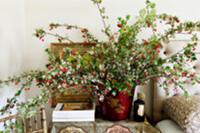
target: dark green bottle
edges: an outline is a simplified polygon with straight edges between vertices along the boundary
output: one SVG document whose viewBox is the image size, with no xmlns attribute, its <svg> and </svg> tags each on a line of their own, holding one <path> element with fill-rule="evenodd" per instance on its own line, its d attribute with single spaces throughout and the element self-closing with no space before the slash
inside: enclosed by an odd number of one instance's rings
<svg viewBox="0 0 200 133">
<path fill-rule="evenodd" d="M 133 112 L 134 110 L 133 117 L 134 121 L 139 122 L 144 122 L 145 118 L 145 112 L 144 114 L 145 109 L 144 111 L 145 103 L 144 101 L 145 97 L 144 93 L 138 93 L 137 96 L 138 99 L 134 102 L 134 108 Z"/>
</svg>

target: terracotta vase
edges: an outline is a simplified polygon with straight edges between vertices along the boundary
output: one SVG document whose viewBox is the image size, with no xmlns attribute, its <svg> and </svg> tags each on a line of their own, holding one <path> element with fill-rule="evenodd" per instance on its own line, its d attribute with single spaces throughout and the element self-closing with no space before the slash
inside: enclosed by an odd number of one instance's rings
<svg viewBox="0 0 200 133">
<path fill-rule="evenodd" d="M 123 120 L 128 119 L 128 118 L 130 115 L 131 110 L 132 106 L 133 94 L 131 97 L 130 94 L 129 95 L 127 91 L 121 91 L 123 92 L 118 92 L 116 96 L 114 96 L 110 94 L 108 94 L 105 98 L 103 102 L 100 102 L 100 110 L 103 118 L 106 119 L 114 121 Z"/>
</svg>

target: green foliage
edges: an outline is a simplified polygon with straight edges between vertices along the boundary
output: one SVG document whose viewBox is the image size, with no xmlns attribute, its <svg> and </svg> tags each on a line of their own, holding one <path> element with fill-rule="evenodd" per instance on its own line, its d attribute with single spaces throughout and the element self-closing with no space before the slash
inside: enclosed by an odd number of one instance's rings
<svg viewBox="0 0 200 133">
<path fill-rule="evenodd" d="M 20 133 L 24 133 L 23 123 L 24 122 L 20 121 L 17 120 L 13 122 L 11 121 L 8 123 L 4 124 L 4 131 L 0 131 L 0 133 L 14 133 L 12 132 Z"/>
<path fill-rule="evenodd" d="M 90 0 L 95 4 L 101 4 L 103 0 Z"/>
<path fill-rule="evenodd" d="M 97 7 L 101 16 L 103 25 L 102 32 L 108 37 L 107 41 L 103 41 L 99 40 L 85 28 L 74 25 L 51 23 L 48 28 L 50 30 L 37 29 L 33 35 L 42 40 L 47 36 L 54 36 L 58 42 L 67 42 L 72 44 L 76 44 L 68 35 L 63 36 L 55 32 L 62 27 L 66 30 L 78 30 L 82 35 L 85 46 L 88 44 L 97 44 L 83 54 L 77 53 L 71 49 L 64 49 L 62 56 L 53 54 L 49 49 L 46 49 L 49 59 L 49 63 L 45 66 L 48 68 L 42 71 L 31 71 L 18 76 L 11 77 L 4 81 L 0 81 L 0 85 L 8 85 L 14 83 L 20 83 L 20 88 L 13 97 L 7 100 L 7 103 L 0 111 L 3 114 L 16 106 L 19 111 L 26 117 L 30 117 L 34 115 L 37 107 L 45 104 L 50 96 L 50 94 L 58 91 L 61 92 L 69 91 L 71 87 L 72 92 L 77 94 L 81 90 L 88 91 L 99 97 L 110 93 L 116 96 L 118 92 L 127 90 L 131 96 L 132 91 L 136 86 L 146 84 L 146 82 L 153 78 L 162 77 L 164 80 L 161 85 L 168 95 L 168 85 L 170 84 L 174 85 L 174 88 L 180 88 L 188 95 L 187 89 L 183 87 L 187 80 L 190 80 L 192 84 L 199 83 L 200 81 L 200 76 L 195 72 L 193 67 L 188 67 L 191 63 L 197 60 L 195 49 L 197 46 L 198 39 L 195 33 L 200 31 L 200 22 L 180 22 L 178 17 L 166 14 L 157 15 L 155 3 L 147 0 L 144 8 L 139 11 L 134 23 L 130 23 L 131 16 L 119 17 L 117 27 L 119 28 L 117 32 L 113 32 L 107 22 L 108 17 L 106 14 L 105 8 L 102 6 L 103 0 L 91 0 Z M 179 33 L 189 34 L 192 35 L 191 41 L 181 50 L 167 58 L 161 58 L 160 53 L 165 43 L 166 44 Z M 22 93 L 24 91 L 35 86 L 41 88 L 42 90 L 40 95 L 29 100 L 25 103 L 18 103 L 18 98 Z M 152 33 L 150 37 L 143 40 L 138 39 L 138 35 L 145 29 L 149 29 Z M 158 33 L 157 21 L 163 23 L 169 28 L 163 33 Z M 75 89 L 77 85 L 81 85 L 78 90 Z"/>
</svg>

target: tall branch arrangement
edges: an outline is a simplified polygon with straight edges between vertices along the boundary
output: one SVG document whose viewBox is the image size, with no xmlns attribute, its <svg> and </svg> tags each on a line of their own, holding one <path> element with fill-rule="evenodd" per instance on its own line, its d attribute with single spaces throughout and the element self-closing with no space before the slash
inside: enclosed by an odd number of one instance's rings
<svg viewBox="0 0 200 133">
<path fill-rule="evenodd" d="M 68 36 L 63 36 L 55 32 L 61 28 L 68 30 L 79 30 L 84 40 L 84 44 L 95 43 L 96 45 L 94 46 L 83 55 L 79 53 L 75 52 L 70 49 L 63 49 L 63 53 L 62 56 L 55 56 L 48 48 L 46 51 L 49 57 L 49 62 L 46 66 L 46 70 L 36 71 L 31 71 L 18 76 L 11 77 L 4 81 L 0 81 L 1 86 L 5 85 L 16 84 L 21 86 L 14 96 L 8 99 L 6 104 L 0 111 L 3 115 L 4 114 L 16 106 L 21 113 L 28 117 L 33 115 L 37 107 L 46 103 L 52 92 L 59 91 L 61 92 L 74 90 L 74 93 L 79 93 L 75 88 L 79 87 L 83 92 L 83 90 L 97 96 L 102 100 L 108 93 L 112 93 L 114 95 L 121 91 L 128 91 L 131 95 L 133 90 L 136 86 L 146 84 L 146 82 L 155 77 L 161 77 L 164 79 L 162 86 L 168 94 L 167 84 L 173 84 L 175 88 L 181 88 L 187 96 L 188 94 L 187 88 L 184 88 L 184 84 L 188 83 L 188 79 L 194 84 L 200 82 L 200 78 L 198 73 L 195 73 L 193 66 L 187 67 L 193 62 L 197 60 L 195 51 L 197 46 L 198 39 L 196 33 L 200 31 L 200 21 L 194 22 L 191 21 L 181 22 L 178 17 L 165 14 L 158 15 L 156 12 L 155 4 L 147 0 L 145 8 L 141 9 L 134 23 L 130 23 L 131 16 L 119 17 L 117 26 L 118 31 L 114 33 L 107 22 L 108 17 L 105 13 L 105 8 L 102 6 L 103 0 L 91 0 L 98 8 L 103 24 L 102 32 L 108 37 L 107 41 L 98 40 L 89 30 L 75 25 L 50 23 L 49 29 L 37 29 L 34 35 L 41 40 L 44 41 L 46 36 L 53 36 L 60 42 L 65 42 L 72 44 L 76 43 Z M 159 56 L 164 45 L 167 45 L 170 39 L 174 38 L 176 34 L 180 34 L 183 33 L 191 36 L 191 41 L 186 44 L 181 50 L 167 58 L 163 58 Z M 38 96 L 31 99 L 24 103 L 19 103 L 18 98 L 23 91 L 27 91 L 35 86 L 41 88 L 41 94 Z M 152 33 L 148 38 L 141 40 L 137 36 L 145 30 L 143 29 L 149 29 Z M 158 28 L 159 22 L 169 28 L 163 33 L 158 33 Z"/>
</svg>

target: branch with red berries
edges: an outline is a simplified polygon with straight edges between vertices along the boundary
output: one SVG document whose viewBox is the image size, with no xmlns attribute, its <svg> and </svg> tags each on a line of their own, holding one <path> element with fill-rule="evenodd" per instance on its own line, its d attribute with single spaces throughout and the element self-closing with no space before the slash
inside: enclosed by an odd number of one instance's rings
<svg viewBox="0 0 200 133">
<path fill-rule="evenodd" d="M 23 111 L 24 109 L 25 114 L 37 106 L 45 103 L 50 95 L 51 92 L 63 92 L 72 90 L 76 93 L 82 92 L 80 90 L 90 91 L 99 96 L 105 95 L 110 92 L 114 95 L 121 91 L 126 90 L 130 91 L 138 85 L 144 84 L 150 79 L 157 77 L 165 78 L 161 86 L 167 91 L 167 84 L 174 84 L 175 88 L 181 88 L 187 95 L 187 89 L 183 88 L 189 79 L 194 84 L 199 83 L 200 79 L 199 75 L 193 72 L 193 67 L 188 67 L 186 66 L 197 60 L 195 51 L 198 39 L 195 33 L 200 31 L 200 22 L 181 22 L 178 17 L 165 14 L 157 15 L 155 7 L 155 4 L 147 0 L 145 8 L 141 9 L 134 23 L 129 24 L 130 15 L 128 15 L 124 18 L 119 17 L 117 27 L 119 28 L 117 32 L 113 33 L 106 22 L 108 17 L 105 14 L 105 8 L 101 5 L 103 0 L 91 0 L 98 8 L 103 24 L 103 32 L 107 35 L 108 40 L 104 42 L 101 41 L 91 34 L 88 29 L 74 25 L 51 23 L 48 30 L 41 29 L 37 29 L 34 35 L 43 41 L 46 36 L 54 36 L 58 42 L 66 42 L 74 44 L 75 42 L 68 37 L 57 33 L 58 28 L 64 29 L 67 34 L 69 30 L 78 30 L 82 34 L 83 40 L 87 43 L 93 43 L 97 44 L 83 56 L 69 49 L 63 49 L 64 54 L 60 57 L 54 56 L 48 48 L 46 51 L 49 58 L 49 62 L 44 71 L 31 71 L 22 75 L 17 77 L 15 76 L 4 81 L 0 81 L 0 85 L 8 85 L 12 83 L 22 85 L 14 97 L 7 100 L 8 103 L 0 110 L 2 114 L 11 109 L 18 104 L 18 109 Z M 176 34 L 186 34 L 184 33 L 192 35 L 191 41 L 181 50 L 166 58 L 161 58 L 159 55 L 162 50 L 163 45 L 167 44 L 170 39 L 174 38 Z M 19 104 L 18 102 L 18 98 L 24 90 L 28 90 L 34 86 L 43 88 L 41 94 L 26 103 Z M 142 40 L 138 40 L 138 34 L 142 33 L 143 29 L 150 29 L 152 33 L 149 38 Z M 157 20 L 169 27 L 162 35 L 158 31 Z M 45 97 L 44 100 L 40 97 Z M 76 91 L 76 88 L 80 89 Z"/>
<path fill-rule="evenodd" d="M 68 36 L 63 36 L 59 34 L 54 31 L 55 30 L 59 28 L 62 29 L 66 29 L 67 31 L 75 29 L 75 30 L 79 30 L 82 35 L 82 37 L 84 40 L 84 42 L 89 43 L 98 43 L 98 39 L 97 39 L 90 33 L 88 29 L 80 27 L 75 25 L 61 24 L 56 23 L 53 23 L 49 24 L 49 29 L 47 30 L 41 29 L 43 28 L 39 29 L 36 29 L 34 35 L 42 41 L 44 41 L 44 38 L 47 36 L 52 36 L 56 38 L 58 42 L 64 42 L 66 41 L 72 44 L 76 43 L 75 42 L 71 40 Z"/>
<path fill-rule="evenodd" d="M 43 71 L 31 71 L 26 73 L 25 73 L 20 76 L 15 76 L 4 81 L 0 81 L 0 86 L 9 85 L 13 84 L 14 82 L 14 85 L 19 86 L 20 86 L 18 90 L 16 92 L 12 98 L 8 98 L 7 100 L 7 104 L 1 108 L 0 112 L 2 115 L 6 113 L 8 113 L 15 107 L 19 104 L 18 102 L 19 98 L 24 91 L 29 91 L 32 87 L 36 81 L 38 77 L 43 75 Z"/>
</svg>

